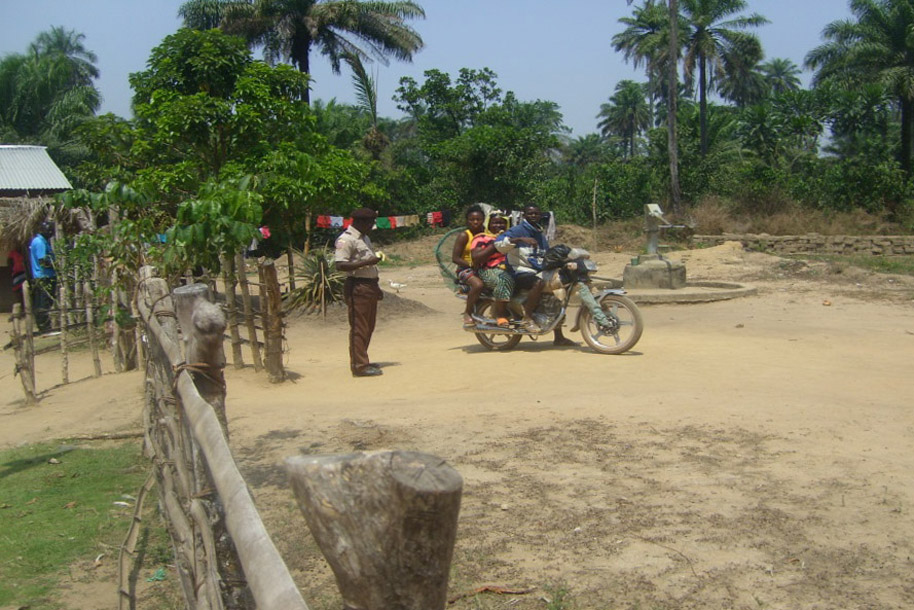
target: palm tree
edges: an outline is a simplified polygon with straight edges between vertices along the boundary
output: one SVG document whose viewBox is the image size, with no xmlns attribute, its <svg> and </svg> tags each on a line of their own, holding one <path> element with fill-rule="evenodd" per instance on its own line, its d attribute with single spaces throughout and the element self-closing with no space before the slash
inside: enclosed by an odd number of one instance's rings
<svg viewBox="0 0 914 610">
<path fill-rule="evenodd" d="M 759 63 L 764 55 L 758 39 L 746 37 L 735 42 L 733 49 L 722 58 L 723 73 L 725 77 L 720 80 L 716 88 L 723 98 L 733 102 L 738 107 L 743 108 L 749 105 L 761 102 L 769 94 L 770 89 Z"/>
<path fill-rule="evenodd" d="M 685 68 L 688 79 L 693 79 L 696 67 L 698 71 L 700 127 L 700 151 L 703 156 L 708 150 L 707 94 L 715 88 L 716 81 L 725 77 L 724 57 L 750 48 L 753 40 L 758 45 L 757 37 L 741 30 L 769 23 L 767 19 L 758 14 L 738 16 L 747 6 L 746 0 L 682 0 L 683 11 L 689 25 L 689 34 L 685 44 Z M 730 61 L 737 61 L 734 56 Z"/>
<path fill-rule="evenodd" d="M 621 18 L 621 22 L 629 26 L 625 31 L 613 38 L 614 48 L 625 52 L 627 60 L 634 60 L 636 68 L 642 61 L 648 63 L 649 87 L 654 74 L 659 81 L 666 75 L 667 132 L 670 173 L 670 198 L 674 214 L 679 214 L 681 196 L 678 167 L 677 106 L 679 86 L 678 70 L 680 30 L 682 26 L 677 0 L 669 0 L 666 15 L 663 10 L 663 3 L 655 0 L 645 0 L 644 7 L 636 8 L 634 18 Z M 632 0 L 627 0 L 630 5 Z"/>
<path fill-rule="evenodd" d="M 65 140 L 76 123 L 96 112 L 100 104 L 100 96 L 92 81 L 98 74 L 95 55 L 82 45 L 83 35 L 63 28 L 54 28 L 38 35 L 26 54 L 10 54 L 0 59 L 0 123 L 10 138 L 14 132 L 18 141 L 40 142 L 51 145 Z"/>
<path fill-rule="evenodd" d="M 646 0 L 643 6 L 635 8 L 631 17 L 623 17 L 618 20 L 627 28 L 612 38 L 613 47 L 617 52 L 622 51 L 627 62 L 631 61 L 635 68 L 645 65 L 648 82 L 648 92 L 651 98 L 652 107 L 656 98 L 666 99 L 666 75 L 669 56 L 668 40 L 669 34 L 669 22 L 667 12 L 662 4 L 653 0 Z"/>
<path fill-rule="evenodd" d="M 339 75 L 342 60 L 351 55 L 364 59 L 375 59 L 387 65 L 388 55 L 404 61 L 411 61 L 414 53 L 424 46 L 418 33 L 404 23 L 408 19 L 425 17 L 424 10 L 413 1 L 324 0 L 188 0 L 178 10 L 186 26 L 201 29 L 209 27 L 218 19 L 219 27 L 229 33 L 242 35 L 253 45 L 263 47 L 266 59 L 272 63 L 286 59 L 304 73 L 310 73 L 311 50 L 315 47 L 329 59 L 333 72 Z M 306 103 L 311 100 L 306 92 Z"/>
<path fill-rule="evenodd" d="M 800 87 L 800 82 L 799 75 L 801 72 L 800 68 L 790 59 L 782 58 L 774 58 L 758 66 L 764 77 L 772 95 L 779 95 L 791 91 L 797 91 Z"/>
<path fill-rule="evenodd" d="M 353 73 L 353 84 L 356 91 L 357 107 L 371 118 L 371 125 L 362 138 L 362 144 L 375 160 L 379 159 L 381 154 L 390 144 L 390 139 L 378 128 L 377 97 L 377 90 L 376 77 L 369 74 L 359 56 L 355 55 L 349 55 L 345 58 Z"/>
<path fill-rule="evenodd" d="M 87 49 L 83 43 L 85 35 L 72 30 L 68 30 L 62 26 L 54 26 L 50 30 L 39 33 L 35 40 L 30 46 L 30 52 L 37 58 L 63 58 L 69 66 L 74 85 L 88 85 L 94 79 L 99 77 L 99 72 L 95 64 L 98 60 L 95 53 Z"/>
<path fill-rule="evenodd" d="M 650 112 L 645 98 L 643 85 L 630 80 L 623 80 L 617 84 L 614 95 L 610 97 L 610 103 L 602 103 L 600 113 L 596 116 L 602 120 L 597 124 L 604 136 L 616 135 L 622 138 L 625 144 L 624 149 L 630 159 L 635 153 L 635 138 L 650 125 Z"/>
<path fill-rule="evenodd" d="M 828 24 L 822 33 L 826 42 L 808 53 L 806 60 L 807 67 L 818 69 L 813 81 L 817 85 L 832 82 L 850 88 L 866 83 L 880 83 L 898 100 L 901 111 L 901 136 L 900 161 L 903 169 L 910 175 L 914 169 L 912 165 L 912 140 L 914 136 L 914 35 L 914 3 L 910 0 L 851 0 L 850 7 L 857 20 L 840 20 Z"/>
</svg>

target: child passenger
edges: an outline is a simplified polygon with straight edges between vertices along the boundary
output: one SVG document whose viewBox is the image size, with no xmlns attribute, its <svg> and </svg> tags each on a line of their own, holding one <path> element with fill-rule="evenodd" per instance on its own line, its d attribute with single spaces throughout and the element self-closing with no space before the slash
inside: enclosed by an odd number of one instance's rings
<svg viewBox="0 0 914 610">
<path fill-rule="evenodd" d="M 457 277 L 459 282 L 469 287 L 463 319 L 464 326 L 471 326 L 475 325 L 472 315 L 479 297 L 484 287 L 483 280 L 478 276 L 474 267 L 471 252 L 471 243 L 473 238 L 484 231 L 485 213 L 480 205 L 474 204 L 467 209 L 465 217 L 467 228 L 463 233 L 459 234 L 455 242 L 452 254 L 452 260 L 457 266 Z"/>
<path fill-rule="evenodd" d="M 507 304 L 511 297 L 514 289 L 514 279 L 512 274 L 506 270 L 505 261 L 505 254 L 498 252 L 495 247 L 495 238 L 507 229 L 507 218 L 496 213 L 489 216 L 488 231 L 476 235 L 471 242 L 471 254 L 473 265 L 486 288 L 492 291 L 494 300 L 493 309 L 493 314 L 496 318 L 498 326 L 508 327 L 509 323 L 507 316 Z"/>
</svg>

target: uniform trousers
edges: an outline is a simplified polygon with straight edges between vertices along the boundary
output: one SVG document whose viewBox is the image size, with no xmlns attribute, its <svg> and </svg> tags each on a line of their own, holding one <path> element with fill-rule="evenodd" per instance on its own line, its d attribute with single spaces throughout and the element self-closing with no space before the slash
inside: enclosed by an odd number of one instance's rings
<svg viewBox="0 0 914 610">
<path fill-rule="evenodd" d="M 344 296 L 348 309 L 348 316 L 350 328 L 349 339 L 350 366 L 353 373 L 357 373 L 369 365 L 368 349 L 375 326 L 378 302 L 384 297 L 376 279 L 348 277 L 345 281 L 344 288 Z"/>
</svg>

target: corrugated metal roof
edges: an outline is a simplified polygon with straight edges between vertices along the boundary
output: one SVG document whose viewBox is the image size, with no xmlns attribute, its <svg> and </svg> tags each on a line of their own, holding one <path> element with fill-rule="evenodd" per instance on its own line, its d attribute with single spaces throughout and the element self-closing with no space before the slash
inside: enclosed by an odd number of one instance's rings
<svg viewBox="0 0 914 610">
<path fill-rule="evenodd" d="M 42 146 L 10 145 L 0 145 L 0 191 L 11 190 L 15 191 L 30 190 L 70 190 L 72 186 L 47 153 L 46 148 Z"/>
</svg>

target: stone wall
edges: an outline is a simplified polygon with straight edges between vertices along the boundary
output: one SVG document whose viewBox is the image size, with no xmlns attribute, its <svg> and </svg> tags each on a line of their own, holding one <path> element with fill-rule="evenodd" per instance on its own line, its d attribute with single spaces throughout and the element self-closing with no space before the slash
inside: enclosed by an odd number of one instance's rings
<svg viewBox="0 0 914 610">
<path fill-rule="evenodd" d="M 864 255 L 887 256 L 914 255 L 914 235 L 898 236 L 884 236 L 878 235 L 860 236 L 826 235 L 813 233 L 804 235 L 775 236 L 766 234 L 693 235 L 691 239 L 691 247 L 701 247 L 716 246 L 728 241 L 739 241 L 748 249 L 776 254 L 791 254 L 808 253 L 842 255 Z"/>
</svg>

